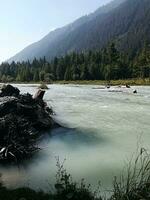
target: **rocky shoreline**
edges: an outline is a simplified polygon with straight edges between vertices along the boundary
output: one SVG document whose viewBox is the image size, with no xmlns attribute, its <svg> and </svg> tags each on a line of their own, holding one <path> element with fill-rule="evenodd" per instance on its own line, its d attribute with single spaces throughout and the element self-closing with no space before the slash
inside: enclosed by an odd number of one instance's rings
<svg viewBox="0 0 150 200">
<path fill-rule="evenodd" d="M 50 130 L 56 127 L 57 124 L 53 121 L 52 117 L 53 113 L 52 109 L 47 106 L 46 102 L 43 101 L 43 98 L 45 91 L 40 89 L 34 97 L 30 93 L 24 94 L 20 94 L 19 89 L 14 87 L 10 85 L 6 85 L 1 89 L 0 98 L 0 163 L 7 162 L 15 162 L 17 163 L 27 158 L 32 156 L 35 152 L 39 150 L 39 149 L 36 143 L 37 139 L 43 134 L 45 130 Z"/>
</svg>

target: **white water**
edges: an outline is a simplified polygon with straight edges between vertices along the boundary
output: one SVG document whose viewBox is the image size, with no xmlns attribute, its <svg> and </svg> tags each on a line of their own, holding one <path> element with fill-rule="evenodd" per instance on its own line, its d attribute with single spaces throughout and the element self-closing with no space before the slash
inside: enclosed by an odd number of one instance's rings
<svg viewBox="0 0 150 200">
<path fill-rule="evenodd" d="M 67 128 L 62 129 L 62 128 L 51 132 L 51 136 L 47 136 L 46 139 L 39 145 L 44 148 L 37 157 L 29 163 L 19 168 L 15 167 L 0 167 L 0 171 L 3 176 L 3 180 L 7 186 L 11 187 L 22 186 L 29 184 L 31 187 L 36 188 L 49 189 L 49 183 L 53 183 L 56 170 L 56 161 L 55 157 L 59 155 L 61 162 L 66 158 L 65 166 L 77 181 L 83 178 L 89 183 L 96 185 L 99 180 L 105 188 L 110 187 L 114 176 L 120 174 L 127 160 L 130 159 L 135 151 L 136 153 L 137 145 L 148 149 L 150 141 L 150 87 L 135 87 L 128 89 L 113 88 L 109 89 L 99 89 L 99 86 L 58 85 L 49 85 L 50 90 L 46 91 L 45 99 L 53 108 L 56 114 L 55 119 Z M 38 90 L 36 86 L 17 85 L 23 93 L 28 92 L 34 94 Z M 135 88 L 136 88 L 139 94 L 132 94 Z"/>
</svg>

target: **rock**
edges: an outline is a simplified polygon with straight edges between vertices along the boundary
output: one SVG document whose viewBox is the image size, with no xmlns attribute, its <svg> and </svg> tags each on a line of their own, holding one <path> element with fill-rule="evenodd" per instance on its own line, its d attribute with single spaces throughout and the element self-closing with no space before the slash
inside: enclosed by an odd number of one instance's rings
<svg viewBox="0 0 150 200">
<path fill-rule="evenodd" d="M 133 93 L 136 94 L 137 94 L 137 90 L 134 90 Z"/>
<path fill-rule="evenodd" d="M 3 85 L 2 89 L 0 90 L 3 92 L 0 93 L 0 97 L 9 96 L 16 96 L 16 97 L 20 94 L 20 90 L 17 88 L 10 85 Z"/>
<path fill-rule="evenodd" d="M 126 88 L 131 88 L 130 85 L 126 84 Z"/>
<path fill-rule="evenodd" d="M 40 149 L 35 145 L 38 138 L 45 130 L 54 128 L 56 125 L 51 116 L 53 112 L 51 108 L 47 107 L 47 104 L 43 100 L 43 98 L 45 91 L 38 91 L 35 97 L 33 99 L 32 95 L 28 94 L 21 95 L 19 89 L 9 85 L 4 88 L 0 94 L 0 162 L 5 161 L 19 161 L 32 155 L 36 151 Z"/>
</svg>

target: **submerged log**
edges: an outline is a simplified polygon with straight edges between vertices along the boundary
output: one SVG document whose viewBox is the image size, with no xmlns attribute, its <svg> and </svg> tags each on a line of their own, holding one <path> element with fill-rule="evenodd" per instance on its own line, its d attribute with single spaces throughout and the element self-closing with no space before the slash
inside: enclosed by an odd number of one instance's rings
<svg viewBox="0 0 150 200">
<path fill-rule="evenodd" d="M 31 94 L 27 94 L 21 95 L 19 89 L 9 85 L 4 88 L 0 94 L 0 162 L 5 161 L 19 161 L 32 155 L 35 151 L 39 150 L 36 144 L 38 137 L 47 129 L 51 129 L 55 127 L 55 123 L 51 116 L 53 113 L 52 109 L 48 108 L 46 103 L 42 100 L 45 92 L 40 90 L 37 93 L 33 98 Z"/>
</svg>

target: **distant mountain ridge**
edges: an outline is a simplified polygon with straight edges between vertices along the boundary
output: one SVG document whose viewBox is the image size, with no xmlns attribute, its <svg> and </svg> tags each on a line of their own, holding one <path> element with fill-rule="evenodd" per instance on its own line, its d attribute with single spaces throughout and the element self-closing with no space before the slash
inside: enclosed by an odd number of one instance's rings
<svg viewBox="0 0 150 200">
<path fill-rule="evenodd" d="M 91 49 L 97 49 L 105 47 L 109 41 L 115 40 L 119 48 L 125 51 L 130 51 L 128 52 L 133 53 L 139 49 L 142 45 L 144 39 L 150 40 L 150 0 L 115 0 L 105 6 L 99 8 L 93 13 L 89 15 L 84 16 L 80 18 L 74 22 L 64 27 L 55 30 L 51 32 L 41 40 L 27 47 L 19 53 L 13 57 L 9 59 L 9 62 L 13 61 L 33 60 L 36 56 L 36 58 L 40 58 L 45 56 L 47 60 L 49 60 L 56 56 L 61 56 L 72 51 L 83 51 Z"/>
</svg>

